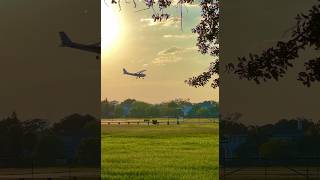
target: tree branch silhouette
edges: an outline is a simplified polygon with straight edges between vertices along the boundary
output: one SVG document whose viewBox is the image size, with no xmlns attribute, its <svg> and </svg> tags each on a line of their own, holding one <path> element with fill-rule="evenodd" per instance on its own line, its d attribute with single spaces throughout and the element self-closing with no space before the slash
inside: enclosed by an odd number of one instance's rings
<svg viewBox="0 0 320 180">
<path fill-rule="evenodd" d="M 205 86 L 212 78 L 211 87 L 216 88 L 219 86 L 219 43 L 218 39 L 219 29 L 219 0 L 201 0 L 200 6 L 202 10 L 201 19 L 200 23 L 194 28 L 193 27 L 192 32 L 198 34 L 197 40 L 197 44 L 198 49 L 201 54 L 208 54 L 214 57 L 209 66 L 208 70 L 197 76 L 188 79 L 188 80 L 184 81 L 191 86 L 198 87 Z"/>
<path fill-rule="evenodd" d="M 276 47 L 272 47 L 263 51 L 260 55 L 250 53 L 248 57 L 239 57 L 237 63 L 229 63 L 226 67 L 227 71 L 236 74 L 241 79 L 253 80 L 256 83 L 260 85 L 261 81 L 265 82 L 272 79 L 277 81 L 287 73 L 288 69 L 294 66 L 294 62 L 299 56 L 301 52 L 307 48 L 312 48 L 315 50 L 319 50 L 320 46 L 320 4 L 314 6 L 309 10 L 308 14 L 301 13 L 296 16 L 296 24 L 291 33 L 291 39 L 285 42 L 283 41 L 278 41 Z M 305 70 L 299 73 L 297 80 L 302 82 L 303 85 L 310 87 L 313 82 L 320 81 L 320 57 L 304 62 Z"/>
</svg>

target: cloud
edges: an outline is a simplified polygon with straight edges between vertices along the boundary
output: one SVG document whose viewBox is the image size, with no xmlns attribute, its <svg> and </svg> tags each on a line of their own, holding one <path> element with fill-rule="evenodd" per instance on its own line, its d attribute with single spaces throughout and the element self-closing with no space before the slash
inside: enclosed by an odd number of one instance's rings
<svg viewBox="0 0 320 180">
<path fill-rule="evenodd" d="M 171 63 L 176 63 L 182 60 L 183 58 L 180 56 L 183 55 L 185 53 L 196 50 L 196 47 L 183 48 L 174 46 L 163 50 L 159 52 L 158 52 L 157 56 L 152 62 L 152 63 L 160 65 L 165 65 Z"/>
<path fill-rule="evenodd" d="M 200 4 L 196 3 L 197 4 L 193 3 L 195 4 L 190 4 L 186 3 L 185 5 L 186 7 L 195 8 L 199 8 L 200 10 Z"/>
<path fill-rule="evenodd" d="M 168 38 L 181 39 L 189 39 L 197 37 L 194 35 L 178 35 L 166 34 L 168 35 L 163 35 L 163 38 L 167 38 L 170 39 Z"/>
<path fill-rule="evenodd" d="M 192 4 L 188 3 L 183 3 L 183 6 L 188 7 L 196 7 L 200 8 L 200 1 L 196 0 L 197 1 L 193 1 Z M 172 0 L 172 4 L 175 5 L 181 4 L 180 3 L 179 4 L 180 0 Z"/>
<path fill-rule="evenodd" d="M 185 51 L 192 52 L 192 51 L 197 52 L 198 52 L 198 47 L 196 46 L 192 46 L 194 47 L 189 47 L 185 49 Z"/>
<path fill-rule="evenodd" d="M 157 57 L 153 60 L 154 65 L 155 64 L 160 65 L 164 65 L 172 63 L 176 63 L 182 60 L 182 57 L 172 56 L 159 56 Z"/>
<path fill-rule="evenodd" d="M 145 24 L 147 26 L 163 26 L 161 27 L 177 26 L 180 22 L 180 17 L 170 17 L 169 19 L 160 21 L 161 22 L 157 21 L 155 23 L 154 19 L 150 18 L 141 18 L 140 21 L 141 22 Z"/>
<path fill-rule="evenodd" d="M 184 48 L 177 47 L 173 46 L 174 47 L 171 47 L 167 49 L 163 50 L 159 52 L 158 53 L 159 56 L 162 56 L 175 55 L 184 51 Z"/>
</svg>

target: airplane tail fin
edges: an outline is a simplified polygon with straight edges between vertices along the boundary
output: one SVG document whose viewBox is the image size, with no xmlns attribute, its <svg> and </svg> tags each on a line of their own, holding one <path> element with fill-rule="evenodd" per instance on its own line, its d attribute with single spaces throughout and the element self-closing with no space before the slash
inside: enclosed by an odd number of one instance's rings
<svg viewBox="0 0 320 180">
<path fill-rule="evenodd" d="M 61 46 L 68 46 L 72 44 L 73 43 L 70 39 L 65 32 L 59 32 L 59 35 L 62 43 Z"/>
<path fill-rule="evenodd" d="M 124 67 L 123 69 L 123 74 L 127 74 L 128 73 L 126 69 Z"/>
</svg>

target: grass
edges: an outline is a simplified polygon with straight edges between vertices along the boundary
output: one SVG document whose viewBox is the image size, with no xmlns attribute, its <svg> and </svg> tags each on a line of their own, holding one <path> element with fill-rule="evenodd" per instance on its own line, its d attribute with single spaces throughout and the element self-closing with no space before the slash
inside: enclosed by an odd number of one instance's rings
<svg viewBox="0 0 320 180">
<path fill-rule="evenodd" d="M 167 125 L 152 126 L 138 125 L 103 125 L 102 130 L 102 178 L 111 180 L 115 179 L 142 180 L 167 179 L 188 180 L 192 179 L 207 180 L 213 180 L 218 179 L 218 125 L 213 123 L 208 124 L 193 124 Z"/>
</svg>

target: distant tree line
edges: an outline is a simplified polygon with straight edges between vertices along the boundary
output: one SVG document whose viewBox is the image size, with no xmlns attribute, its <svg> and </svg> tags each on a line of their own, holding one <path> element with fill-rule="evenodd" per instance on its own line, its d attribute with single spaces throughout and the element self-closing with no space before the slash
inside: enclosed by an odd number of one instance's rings
<svg viewBox="0 0 320 180">
<path fill-rule="evenodd" d="M 75 166 L 96 167 L 100 166 L 100 122 L 95 118 L 89 115 L 85 115 L 73 114 L 68 116 L 53 124 L 49 124 L 48 121 L 41 119 L 34 119 L 23 121 L 19 120 L 15 112 L 12 115 L 4 119 L 0 120 L 0 142 L 1 146 L 0 151 L 0 167 L 22 167 L 41 166 L 39 167 L 72 165 Z"/>
<path fill-rule="evenodd" d="M 273 124 L 268 124 L 260 126 L 248 126 L 236 121 L 222 120 L 220 122 L 221 142 L 226 144 L 226 147 L 232 149 L 235 158 L 243 158 L 244 160 L 248 160 L 253 157 L 270 159 L 275 160 L 279 160 L 278 162 L 286 163 L 282 160 L 294 160 L 300 158 L 307 158 L 313 157 L 320 158 L 320 146 L 319 142 L 320 138 L 320 122 L 314 121 L 307 119 L 297 118 L 299 119 L 282 119 Z M 313 159 L 319 163 L 320 159 Z M 238 142 L 234 141 L 238 138 Z M 228 149 L 224 149 L 225 152 Z M 239 143 L 239 145 L 235 144 Z"/>
<path fill-rule="evenodd" d="M 136 118 L 159 117 L 174 117 L 197 118 L 214 118 L 218 117 L 218 103 L 213 101 L 206 101 L 199 103 L 191 103 L 189 100 L 179 99 L 174 100 L 157 104 L 152 104 L 137 100 L 133 99 L 127 99 L 122 102 L 114 101 L 109 101 L 106 99 L 101 102 L 101 114 L 102 118 Z"/>
</svg>

